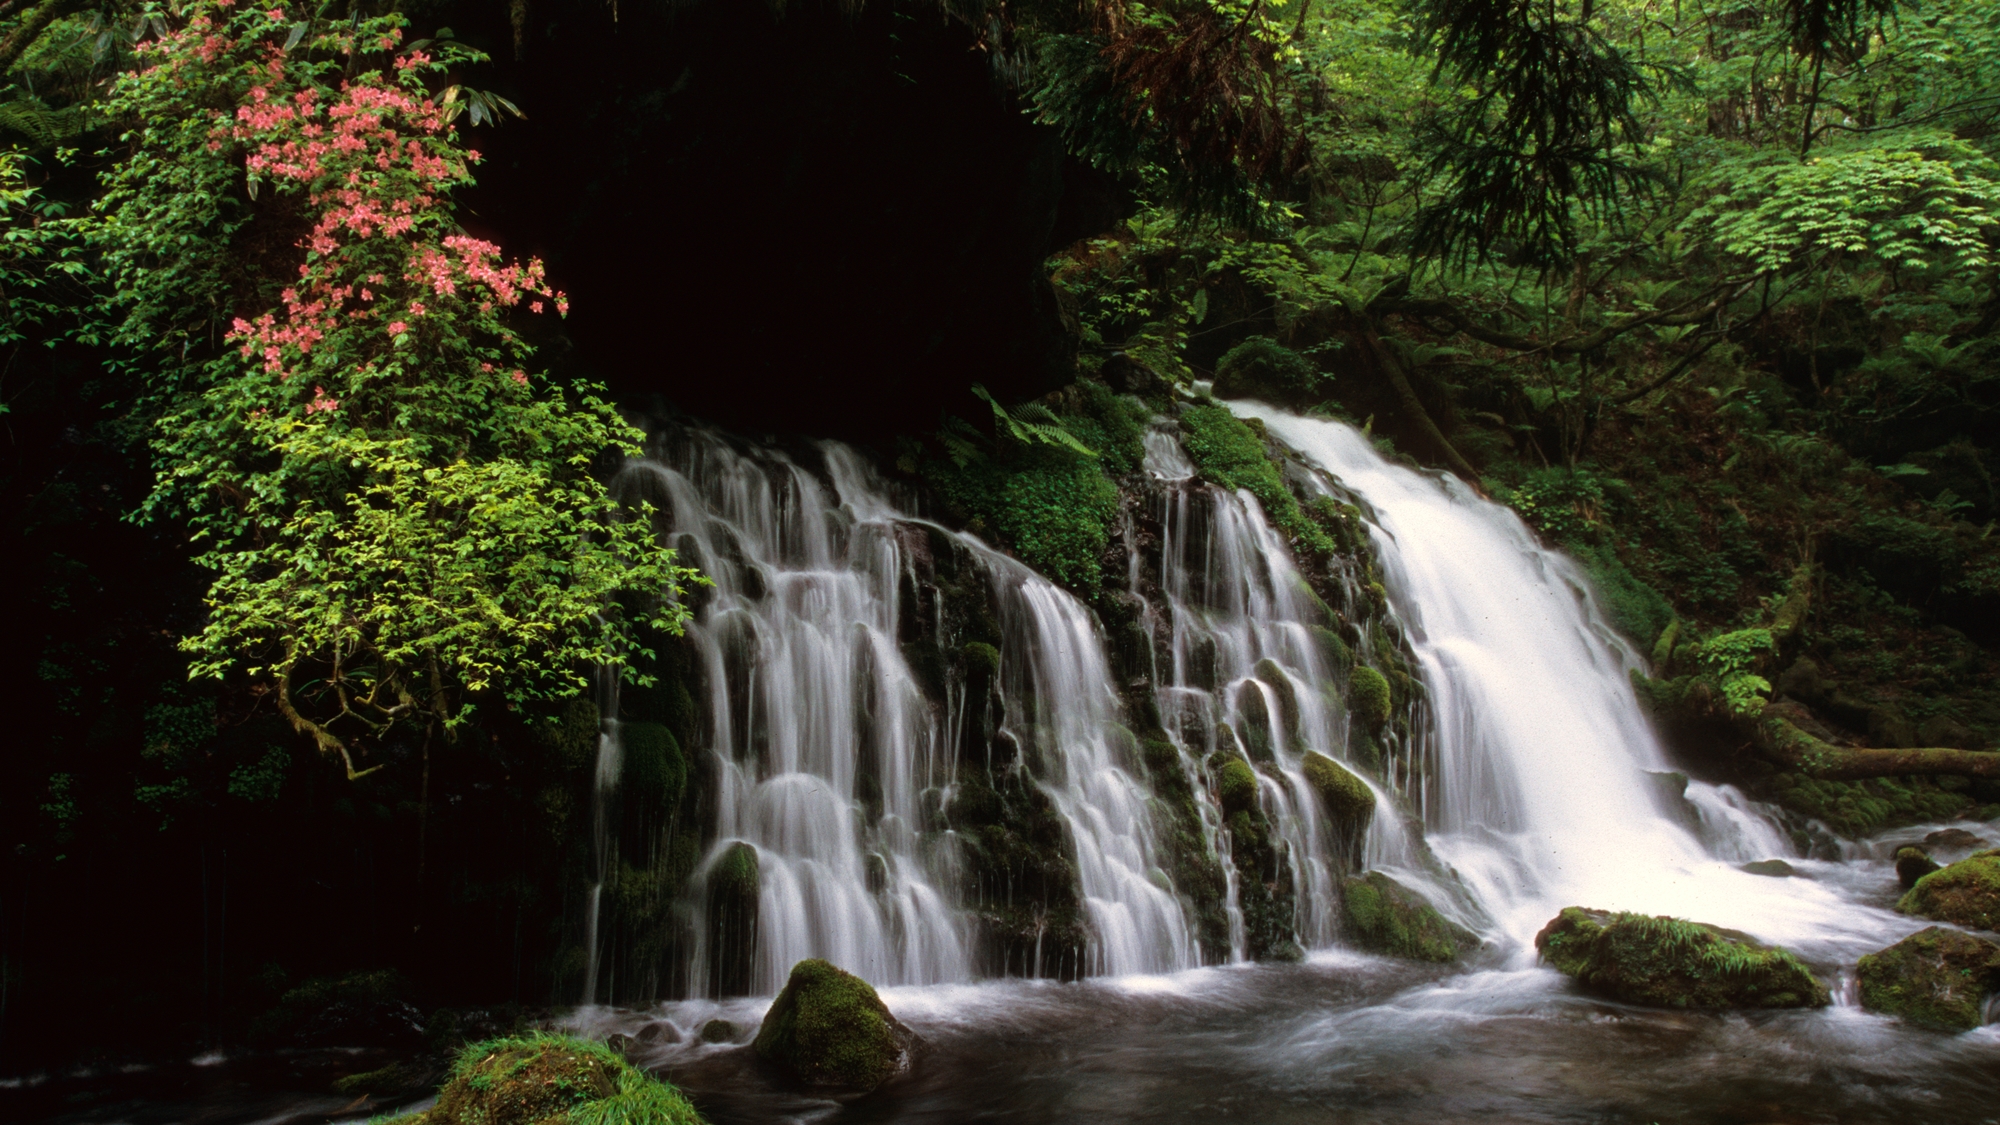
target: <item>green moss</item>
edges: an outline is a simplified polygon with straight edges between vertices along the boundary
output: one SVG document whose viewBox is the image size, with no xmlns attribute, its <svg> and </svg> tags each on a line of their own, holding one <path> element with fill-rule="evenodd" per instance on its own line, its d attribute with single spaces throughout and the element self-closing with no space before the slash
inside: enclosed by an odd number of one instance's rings
<svg viewBox="0 0 2000 1125">
<path fill-rule="evenodd" d="M 1902 886 L 1908 890 L 1924 877 L 1942 868 L 1924 849 L 1913 846 L 1905 846 L 1897 850 L 1894 859 L 1894 866 Z"/>
<path fill-rule="evenodd" d="M 1000 652 L 994 645 L 973 641 L 963 646 L 963 652 L 969 676 L 990 679 L 998 674 L 1000 666 Z"/>
<path fill-rule="evenodd" d="M 1885 949 L 1861 958 L 1856 971 L 1863 1007 L 1948 1031 L 1969 1031 L 1982 1025 L 1982 1008 L 1986 996 L 2000 988 L 2000 945 L 1967 933 L 1932 926 Z"/>
<path fill-rule="evenodd" d="M 626 800 L 642 802 L 654 808 L 673 808 L 680 803 L 686 786 L 687 766 L 678 742 L 667 726 L 658 723 L 628 722 L 620 727 L 624 758 L 622 785 Z"/>
<path fill-rule="evenodd" d="M 1972 928 L 1991 930 L 2000 929 L 2000 848 L 1979 853 L 1921 877 L 1896 905 L 1898 911 Z"/>
<path fill-rule="evenodd" d="M 1217 784 L 1219 802 L 1226 813 L 1236 813 L 1257 808 L 1258 782 L 1255 772 L 1249 763 L 1239 758 L 1232 758 L 1220 771 Z"/>
<path fill-rule="evenodd" d="M 422 1125 L 620 1125 L 643 1122 L 647 1125 L 700 1125 L 703 1119 L 677 1090 L 631 1065 L 605 1045 L 564 1036 L 539 1034 L 484 1041 L 462 1050 L 433 1108 L 421 1116 Z"/>
<path fill-rule="evenodd" d="M 711 870 L 708 883 L 712 892 L 754 905 L 758 899 L 761 887 L 758 854 L 755 846 L 739 842 L 731 845 Z"/>
<path fill-rule="evenodd" d="M 769 1010 L 753 1046 L 757 1053 L 807 1085 L 866 1092 L 872 1090 L 907 1065 L 915 1037 L 890 1014 L 870 984 L 822 960 L 809 958 L 794 966 L 786 985 Z"/>
<path fill-rule="evenodd" d="M 1279 403 L 1296 403 L 1313 396 L 1325 378 L 1307 358 L 1265 336 L 1251 336 L 1225 352 L 1216 364 L 1215 394 L 1228 398 L 1251 397 Z"/>
<path fill-rule="evenodd" d="M 1364 729 L 1372 731 L 1380 728 L 1387 720 L 1391 711 L 1391 690 L 1387 680 L 1379 671 L 1364 665 L 1354 667 L 1350 678 L 1349 703 L 1352 714 Z"/>
<path fill-rule="evenodd" d="M 1331 556 L 1338 548 L 1332 536 L 1306 513 L 1286 485 L 1276 465 L 1268 458 L 1262 441 L 1252 429 L 1223 406 L 1193 405 L 1183 408 L 1180 418 L 1187 431 L 1183 446 L 1206 477 L 1223 487 L 1248 490 L 1260 501 L 1272 523 L 1310 550 Z"/>
<path fill-rule="evenodd" d="M 1477 946 L 1477 938 L 1444 917 L 1420 897 L 1382 873 L 1372 872 L 1345 880 L 1342 887 L 1343 911 L 1348 939 L 1365 951 L 1423 961 L 1450 962 Z"/>
<path fill-rule="evenodd" d="M 1316 752 L 1308 752 L 1303 759 L 1303 772 L 1318 794 L 1329 816 L 1338 822 L 1364 831 L 1372 818 L 1375 806 L 1374 794 L 1359 778 L 1330 758 Z"/>
<path fill-rule="evenodd" d="M 1952 819 L 1965 809 L 1966 797 L 1941 788 L 1931 778 L 1878 778 L 1861 781 L 1829 781 L 1782 772 L 1773 779 L 1770 795 L 1780 805 L 1819 820 L 1843 836 L 1861 836 L 1893 827 Z"/>
<path fill-rule="evenodd" d="M 1310 632 L 1330 670 L 1336 673 L 1345 672 L 1352 662 L 1352 651 L 1334 630 L 1319 626 L 1311 626 Z"/>
<path fill-rule="evenodd" d="M 1637 577 L 1609 547 L 1577 543 L 1570 550 L 1582 564 L 1614 625 L 1637 645 L 1645 646 L 1659 636 L 1675 618 L 1672 605 L 1663 594 Z"/>
<path fill-rule="evenodd" d="M 532 722 L 530 728 L 536 740 L 549 755 L 559 769 L 578 769 L 595 759 L 600 731 L 600 715 L 595 703 L 576 696 L 561 703 L 557 711 Z"/>
<path fill-rule="evenodd" d="M 1689 920 L 1567 907 L 1536 936 L 1536 947 L 1551 966 L 1577 979 L 1585 988 L 1626 1002 L 1653 1006 L 1700 1009 L 1821 1007 L 1830 1003 L 1830 994 L 1792 954 Z"/>
</svg>

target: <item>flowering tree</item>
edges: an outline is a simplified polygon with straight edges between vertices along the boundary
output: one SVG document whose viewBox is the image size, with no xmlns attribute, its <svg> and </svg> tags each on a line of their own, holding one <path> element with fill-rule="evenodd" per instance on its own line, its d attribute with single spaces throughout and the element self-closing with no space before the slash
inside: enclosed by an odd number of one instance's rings
<svg viewBox="0 0 2000 1125">
<path fill-rule="evenodd" d="M 655 541 L 648 518 L 624 519 L 588 467 L 604 449 L 635 453 L 641 436 L 587 387 L 565 389 L 534 372 L 513 318 L 568 308 L 537 262 L 507 262 L 496 245 L 464 235 L 453 220 L 451 191 L 468 183 L 479 153 L 460 146 L 452 121 L 466 102 L 457 87 L 432 93 L 448 65 L 478 58 L 452 43 L 403 45 L 400 16 L 322 22 L 218 0 L 149 9 L 158 36 L 139 45 L 144 65 L 120 79 L 108 108 L 133 126 L 97 214 L 84 225 L 117 289 L 117 317 L 101 331 L 133 355 L 160 399 L 158 483 L 142 515 L 185 519 L 216 577 L 208 591 L 209 621 L 183 643 L 196 677 L 246 673 L 289 722 L 358 777 L 368 746 L 400 727 L 450 735 L 482 697 L 517 701 L 577 693 L 591 664 L 629 667 L 640 623 L 677 632 L 685 616 L 675 595 L 694 575 Z"/>
</svg>

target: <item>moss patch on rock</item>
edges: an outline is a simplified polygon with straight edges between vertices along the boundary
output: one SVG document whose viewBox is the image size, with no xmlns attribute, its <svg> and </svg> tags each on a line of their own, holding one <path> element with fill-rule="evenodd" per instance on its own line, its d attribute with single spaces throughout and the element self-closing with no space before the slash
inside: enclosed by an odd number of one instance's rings
<svg viewBox="0 0 2000 1125">
<path fill-rule="evenodd" d="M 1249 763 L 1239 758 L 1232 758 L 1221 769 L 1217 782 L 1217 801 L 1227 815 L 1257 808 L 1258 783 L 1256 775 Z"/>
<path fill-rule="evenodd" d="M 1433 962 L 1451 962 L 1478 945 L 1477 937 L 1441 915 L 1427 901 L 1379 871 L 1346 879 L 1342 888 L 1343 910 L 1348 938 L 1361 949 L 1386 955 Z"/>
<path fill-rule="evenodd" d="M 703 1118 L 679 1091 L 634 1067 L 607 1046 L 570 1037 L 538 1034 L 491 1040 L 471 1045 L 461 1052 L 432 1109 L 400 1121 L 424 1125 L 618 1125 L 641 1121 L 651 1125 L 702 1125 Z"/>
<path fill-rule="evenodd" d="M 768 1012 L 753 1046 L 757 1053 L 806 1086 L 867 1093 L 909 1065 L 917 1042 L 915 1034 L 893 1017 L 869 983 L 821 959 L 808 959 L 795 964 L 785 987 Z"/>
<path fill-rule="evenodd" d="M 2000 848 L 1979 853 L 1921 877 L 1896 905 L 1897 911 L 1973 928 L 1992 930 L 2000 929 Z"/>
<path fill-rule="evenodd" d="M 1861 1002 L 1865 1008 L 1943 1030 L 1964 1031 L 1981 1026 L 1984 998 L 2000 988 L 2000 944 L 1955 930 L 1931 927 L 1859 960 L 1857 972 Z"/>
<path fill-rule="evenodd" d="M 1536 946 L 1546 962 L 1592 991 L 1624 1002 L 1661 1007 L 1708 1009 L 1756 1009 L 1820 1007 L 1831 1003 L 1828 991 L 1789 951 L 1764 946 L 1745 936 L 1728 934 L 1714 927 L 1681 919 L 1568 907 L 1536 936 Z"/>
<path fill-rule="evenodd" d="M 1362 665 L 1354 668 L 1350 678 L 1349 703 L 1351 713 L 1364 728 L 1371 731 L 1378 729 L 1387 721 L 1391 710 L 1391 692 L 1389 683 L 1381 673 L 1370 667 Z"/>
</svg>

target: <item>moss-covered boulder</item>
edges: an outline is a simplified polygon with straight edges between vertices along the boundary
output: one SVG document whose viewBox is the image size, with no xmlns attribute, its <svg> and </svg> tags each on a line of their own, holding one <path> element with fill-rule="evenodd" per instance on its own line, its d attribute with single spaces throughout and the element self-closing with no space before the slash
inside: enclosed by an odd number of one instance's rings
<svg viewBox="0 0 2000 1125">
<path fill-rule="evenodd" d="M 1865 1008 L 1943 1030 L 1962 1031 L 1980 1027 L 1985 997 L 2000 989 L 2000 944 L 1959 931 L 1933 926 L 1859 960 L 1857 975 L 1861 1002 Z"/>
<path fill-rule="evenodd" d="M 640 1120 L 653 1125 L 702 1125 L 703 1119 L 680 1092 L 630 1064 L 603 1044 L 552 1034 L 490 1040 L 468 1046 L 459 1056 L 432 1109 L 408 1120 L 414 1125 L 619 1125 Z"/>
<path fill-rule="evenodd" d="M 1316 752 L 1307 752 L 1303 759 L 1303 773 L 1317 794 L 1326 813 L 1344 835 L 1358 839 L 1371 822 L 1375 806 L 1374 794 L 1361 779 L 1332 759 Z"/>
<path fill-rule="evenodd" d="M 2000 848 L 1982 852 L 1923 876 L 1896 904 L 1899 912 L 1978 929 L 2000 930 Z"/>
<path fill-rule="evenodd" d="M 912 1031 L 895 1019 L 867 982 L 818 958 L 796 963 L 785 987 L 768 1011 L 754 1044 L 755 1052 L 804 1085 L 845 1092 L 866 1093 L 909 1066 L 919 1041 Z"/>
<path fill-rule="evenodd" d="M 1477 937 L 1444 917 L 1423 898 L 1382 873 L 1373 871 L 1345 880 L 1342 887 L 1343 911 L 1347 938 L 1360 949 L 1386 955 L 1433 962 L 1451 962 L 1478 945 Z"/>
<path fill-rule="evenodd" d="M 1536 936 L 1536 946 L 1545 961 L 1591 991 L 1629 1003 L 1663 1007 L 1710 1009 L 1756 1009 L 1822 1007 L 1831 1002 L 1828 990 L 1788 951 L 1762 945 L 1748 937 L 1687 920 L 1566 907 Z"/>
<path fill-rule="evenodd" d="M 1905 890 L 1911 889 L 1923 877 L 1941 869 L 1940 865 L 1922 848 L 1914 846 L 1905 846 L 1897 850 L 1894 859 L 1894 865 L 1899 881 Z"/>
<path fill-rule="evenodd" d="M 1217 799 L 1226 815 L 1256 809 L 1259 784 L 1254 769 L 1244 759 L 1232 758 L 1222 767 L 1217 780 Z"/>
<path fill-rule="evenodd" d="M 1391 690 L 1387 679 L 1378 671 L 1364 664 L 1354 668 L 1350 678 L 1349 693 L 1349 705 L 1351 713 L 1364 729 L 1372 731 L 1380 728 L 1388 719 L 1391 709 Z"/>
</svg>

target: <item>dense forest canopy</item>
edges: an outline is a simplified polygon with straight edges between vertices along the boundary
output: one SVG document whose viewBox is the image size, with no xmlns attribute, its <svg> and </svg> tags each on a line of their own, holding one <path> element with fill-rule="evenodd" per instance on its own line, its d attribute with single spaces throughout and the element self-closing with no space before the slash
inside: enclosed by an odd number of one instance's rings
<svg viewBox="0 0 2000 1125">
<path fill-rule="evenodd" d="M 9 712 L 18 730 L 0 773 L 8 877 L 0 901 L 0 1047 L 64 1039 L 58 989 L 139 990 L 161 1041 L 239 1035 L 305 979 L 397 965 L 442 1001 L 495 990 L 529 1002 L 575 979 L 577 847 L 597 729 L 592 677 L 618 677 L 662 738 L 653 784 L 676 803 L 692 790 L 686 656 L 673 642 L 702 579 L 605 480 L 646 435 L 613 406 L 769 417 L 769 429 L 863 438 L 944 517 L 998 543 L 1109 614 L 1104 559 L 1147 402 L 1194 395 L 1196 383 L 1354 422 L 1393 455 L 1459 475 L 1579 558 L 1655 676 L 1640 688 L 1685 758 L 1845 831 L 1998 801 L 2000 538 L 2000 9 L 1978 0 L 873 0 L 868 5 L 419 1 L 259 7 L 244 0 L 0 0 L 0 399 L 7 431 L 5 517 L 19 565 L 7 586 Z M 1212 475 L 1257 494 L 1301 554 L 1331 550 L 1327 531 L 1293 501 L 1238 422 L 1214 422 Z M 701 841 L 670 835 L 671 862 L 615 889 L 634 928 L 665 915 Z M 880 135 L 813 136 L 819 96 L 919 134 L 926 157 L 899 164 Z M 173 918 L 176 937 L 111 975 L 118 917 Z M 217 947 L 228 877 L 272 899 Z M 285 919 L 335 901 L 354 911 L 306 937 Z M 83 886 L 94 904 L 58 925 L 48 907 Z M 733 72 L 696 56 L 723 44 L 753 57 Z"/>
</svg>

